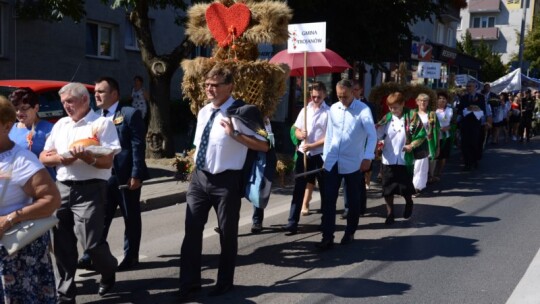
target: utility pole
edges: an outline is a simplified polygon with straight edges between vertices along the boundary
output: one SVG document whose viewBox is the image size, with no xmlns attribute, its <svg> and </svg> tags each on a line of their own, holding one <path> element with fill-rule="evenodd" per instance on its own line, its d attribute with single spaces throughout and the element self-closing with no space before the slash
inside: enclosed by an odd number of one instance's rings
<svg viewBox="0 0 540 304">
<path fill-rule="evenodd" d="M 526 15 L 526 11 L 529 6 L 529 0 L 521 0 L 521 4 L 523 11 L 522 18 L 520 35 L 519 52 L 519 66 L 518 66 L 521 70 L 522 73 L 523 71 L 523 53 L 524 45 L 525 31 Z"/>
</svg>

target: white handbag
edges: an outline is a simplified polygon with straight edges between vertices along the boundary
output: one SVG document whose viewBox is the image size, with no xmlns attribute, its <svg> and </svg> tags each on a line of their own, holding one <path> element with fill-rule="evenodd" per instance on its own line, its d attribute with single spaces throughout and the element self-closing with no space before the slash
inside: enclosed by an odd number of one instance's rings
<svg viewBox="0 0 540 304">
<path fill-rule="evenodd" d="M 21 249 L 47 232 L 58 223 L 58 219 L 53 215 L 43 218 L 29 220 L 18 223 L 6 231 L 0 240 L 0 244 L 4 246 L 8 253 L 11 255 Z M 7 177 L 4 181 L 2 192 L 0 195 L 0 203 L 3 202 L 6 191 L 11 177 Z M 10 171 L 12 171 L 13 163 L 12 159 L 11 166 Z M 11 173 L 8 175 L 11 176 Z"/>
<path fill-rule="evenodd" d="M 58 223 L 59 220 L 54 216 L 50 216 L 48 217 L 29 220 L 18 223 L 5 232 L 0 242 L 5 248 L 10 255 L 11 255 L 43 235 Z"/>
</svg>

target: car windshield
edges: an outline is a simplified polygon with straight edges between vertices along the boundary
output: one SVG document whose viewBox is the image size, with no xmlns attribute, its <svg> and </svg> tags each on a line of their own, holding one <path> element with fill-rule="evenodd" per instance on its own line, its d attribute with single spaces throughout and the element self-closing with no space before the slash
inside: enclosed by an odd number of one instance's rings
<svg viewBox="0 0 540 304">
<path fill-rule="evenodd" d="M 40 118 L 43 118 L 54 122 L 60 118 L 66 116 L 66 114 L 64 110 L 58 94 L 58 89 L 51 89 L 53 90 L 38 93 L 39 99 L 40 108 L 38 114 Z M 0 94 L 7 97 L 18 88 L 5 86 L 0 86 Z M 97 108 L 94 96 L 91 91 L 90 98 L 90 104 L 92 109 L 96 110 Z"/>
</svg>

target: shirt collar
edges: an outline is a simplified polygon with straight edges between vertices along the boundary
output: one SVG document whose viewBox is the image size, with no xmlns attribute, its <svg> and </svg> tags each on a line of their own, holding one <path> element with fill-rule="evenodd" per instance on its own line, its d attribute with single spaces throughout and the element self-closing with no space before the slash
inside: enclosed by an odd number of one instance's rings
<svg viewBox="0 0 540 304">
<path fill-rule="evenodd" d="M 92 121 L 99 117 L 100 115 L 96 113 L 91 109 L 90 110 L 83 118 L 76 122 L 72 119 L 71 118 L 72 123 L 77 124 L 84 122 L 87 122 Z"/>
<path fill-rule="evenodd" d="M 110 106 L 107 110 L 109 111 L 107 115 L 108 116 L 114 115 L 114 114 L 116 111 L 119 105 L 119 101 L 116 102 Z"/>
<path fill-rule="evenodd" d="M 340 109 L 345 109 L 343 110 L 349 109 L 353 110 L 358 106 L 359 102 L 357 99 L 353 98 L 353 99 L 349 107 L 345 107 L 341 101 L 339 101 L 339 105 Z"/>
</svg>

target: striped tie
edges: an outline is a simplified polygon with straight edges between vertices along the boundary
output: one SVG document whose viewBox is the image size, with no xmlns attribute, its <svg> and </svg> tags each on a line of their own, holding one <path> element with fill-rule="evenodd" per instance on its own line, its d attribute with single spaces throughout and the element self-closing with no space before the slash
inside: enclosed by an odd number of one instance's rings
<svg viewBox="0 0 540 304">
<path fill-rule="evenodd" d="M 201 170 L 204 168 L 206 161 L 206 154 L 208 146 L 210 132 L 213 124 L 214 119 L 216 115 L 219 111 L 219 108 L 215 109 L 212 109 L 212 113 L 206 125 L 202 134 L 199 148 L 196 159 L 196 163 L 197 169 Z"/>
</svg>

